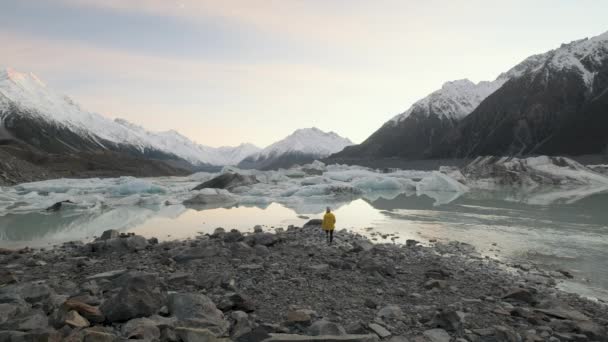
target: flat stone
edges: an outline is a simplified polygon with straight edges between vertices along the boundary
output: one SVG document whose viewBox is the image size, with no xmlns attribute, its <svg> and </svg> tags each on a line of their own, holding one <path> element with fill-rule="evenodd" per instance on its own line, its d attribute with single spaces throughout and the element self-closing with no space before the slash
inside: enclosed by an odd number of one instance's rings
<svg viewBox="0 0 608 342">
<path fill-rule="evenodd" d="M 371 323 L 368 327 L 381 338 L 383 339 L 388 337 L 392 335 L 392 333 L 385 328 L 380 325 L 375 323 Z"/>
<path fill-rule="evenodd" d="M 101 236 L 96 240 L 100 241 L 112 239 L 121 237 L 120 236 L 120 232 L 117 230 L 111 229 L 103 232 Z"/>
<path fill-rule="evenodd" d="M 213 342 L 220 341 L 210 330 L 206 329 L 194 328 L 180 327 L 175 329 L 175 331 L 180 338 L 184 342 Z"/>
<path fill-rule="evenodd" d="M 318 272 L 328 271 L 330 267 L 328 264 L 319 264 L 317 265 L 313 265 L 309 266 L 309 269 L 313 271 Z"/>
<path fill-rule="evenodd" d="M 83 340 L 83 342 L 113 342 L 117 341 L 117 337 L 114 335 L 109 333 L 91 330 L 85 330 Z"/>
<path fill-rule="evenodd" d="M 91 322 L 96 323 L 101 323 L 105 321 L 105 317 L 99 308 L 87 304 L 83 302 L 79 301 L 75 299 L 68 299 L 62 306 L 67 310 L 73 310 L 77 312 L 85 318 Z"/>
<path fill-rule="evenodd" d="M 292 310 L 287 313 L 287 314 L 286 318 L 288 323 L 293 323 L 304 324 L 306 325 L 311 323 L 312 319 L 312 317 L 310 313 L 305 310 Z"/>
<path fill-rule="evenodd" d="M 291 334 L 270 334 L 270 338 L 264 340 L 264 342 L 378 342 L 378 336 L 373 334 L 363 335 L 345 335 L 337 336 L 331 335 L 311 336 Z"/>
<path fill-rule="evenodd" d="M 387 318 L 391 319 L 398 320 L 402 319 L 404 316 L 403 312 L 399 306 L 397 305 L 388 305 L 379 310 L 377 314 L 377 317 L 383 318 Z"/>
<path fill-rule="evenodd" d="M 533 294 L 528 290 L 523 288 L 514 288 L 505 295 L 504 294 L 503 299 L 510 299 L 518 301 L 527 303 L 532 304 L 536 303 L 536 299 L 535 299 Z"/>
<path fill-rule="evenodd" d="M 114 270 L 106 272 L 100 273 L 86 277 L 87 280 L 92 280 L 109 279 L 113 279 L 118 277 L 123 274 L 128 270 L 124 269 L 117 269 L 119 270 Z"/>
<path fill-rule="evenodd" d="M 313 323 L 308 329 L 308 334 L 313 336 L 334 335 L 334 336 L 339 335 L 346 335 L 345 329 L 341 326 L 335 323 L 325 320 L 320 320 Z"/>
<path fill-rule="evenodd" d="M 77 311 L 73 310 L 70 310 L 66 315 L 64 322 L 68 325 L 73 328 L 84 328 L 90 326 L 90 322 L 85 318 L 80 315 Z"/>
<path fill-rule="evenodd" d="M 190 326 L 207 329 L 219 336 L 223 335 L 228 331 L 230 324 L 224 318 L 223 314 L 215 305 L 212 300 L 203 294 L 181 293 L 174 293 L 169 295 L 168 302 L 168 307 L 171 314 L 176 317 L 181 325 L 190 327 Z"/>
<path fill-rule="evenodd" d="M 451 337 L 450 336 L 444 329 L 431 329 L 423 332 L 423 335 L 431 342 L 450 342 Z"/>
</svg>

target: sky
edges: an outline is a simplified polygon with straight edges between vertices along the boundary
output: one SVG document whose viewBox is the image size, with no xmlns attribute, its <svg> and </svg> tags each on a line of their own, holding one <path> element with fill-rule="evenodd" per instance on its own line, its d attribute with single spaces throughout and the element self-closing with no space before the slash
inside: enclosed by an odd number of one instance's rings
<svg viewBox="0 0 608 342">
<path fill-rule="evenodd" d="M 608 2 L 604 0 L 512 0 L 508 1 L 454 0 L 34 0 L 0 0 L 0 66 L 34 73 L 54 89 L 73 98 L 85 108 L 112 117 L 121 117 L 155 131 L 174 129 L 201 144 L 212 146 L 234 145 L 250 142 L 262 147 L 283 138 L 298 128 L 313 127 L 335 132 L 359 144 L 385 122 L 448 81 L 467 78 L 475 82 L 493 79 L 530 55 L 550 50 L 566 42 L 608 32 Z"/>
</svg>

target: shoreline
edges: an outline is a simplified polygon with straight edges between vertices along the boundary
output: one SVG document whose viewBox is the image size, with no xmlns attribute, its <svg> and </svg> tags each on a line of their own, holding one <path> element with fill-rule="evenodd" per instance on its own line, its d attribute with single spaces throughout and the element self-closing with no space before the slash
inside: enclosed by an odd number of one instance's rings
<svg viewBox="0 0 608 342">
<path fill-rule="evenodd" d="M 225 338 L 240 342 L 264 341 L 332 340 L 326 335 L 341 335 L 340 340 L 355 341 L 385 340 L 448 341 L 452 338 L 461 338 L 465 341 L 481 341 L 490 338 L 497 341 L 543 341 L 548 340 L 607 341 L 608 306 L 556 289 L 552 276 L 508 272 L 495 260 L 479 256 L 471 245 L 455 242 L 426 247 L 409 240 L 407 244 L 374 244 L 365 236 L 341 231 L 335 235 L 335 245 L 327 246 L 320 228 L 312 226 L 294 227 L 268 234 L 258 226 L 250 233 L 217 230 L 214 234 L 200 235 L 195 239 L 160 242 L 156 239 L 108 231 L 92 243 L 73 242 L 48 250 L 32 250 L 0 254 L 3 268 L 0 289 L 0 341 L 43 335 L 49 340 L 77 341 L 98 338 L 104 342 L 139 337 L 154 341 L 189 341 Z"/>
</svg>

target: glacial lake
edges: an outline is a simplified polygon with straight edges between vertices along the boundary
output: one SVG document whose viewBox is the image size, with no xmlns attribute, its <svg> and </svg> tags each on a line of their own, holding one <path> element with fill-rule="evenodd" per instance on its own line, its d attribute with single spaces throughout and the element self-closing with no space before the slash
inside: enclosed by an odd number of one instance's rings
<svg viewBox="0 0 608 342">
<path fill-rule="evenodd" d="M 339 201 L 316 198 L 296 207 L 272 201 L 261 203 L 233 204 L 196 210 L 187 208 L 174 198 L 168 201 L 165 195 L 146 190 L 145 194 L 137 193 L 140 189 L 124 193 L 116 192 L 109 198 L 100 195 L 96 188 L 87 186 L 71 197 L 89 201 L 86 205 L 65 205 L 58 212 L 24 206 L 15 201 L 0 217 L 0 248 L 47 247 L 73 240 L 89 241 L 109 228 L 164 240 L 194 238 L 199 234 L 210 233 L 217 227 L 252 232 L 254 225 L 262 225 L 267 230 L 293 225 L 301 226 L 310 218 L 321 218 L 325 205 L 334 208 L 338 230 L 345 229 L 369 235 L 378 242 L 403 242 L 407 239 L 416 239 L 426 244 L 433 239 L 443 242 L 454 240 L 473 244 L 482 255 L 513 263 L 532 263 L 542 265 L 548 269 L 566 269 L 574 275 L 575 279 L 561 281 L 560 288 L 608 301 L 608 193 L 602 192 L 544 204 L 530 204 L 529 197 L 510 192 L 504 193 L 473 191 L 448 199 L 419 194 L 375 195 L 368 198 L 355 198 Z M 165 178 L 154 181 L 172 189 L 183 187 L 187 188 L 199 181 Z M 14 191 L 24 198 L 35 196 L 25 190 Z M 37 191 L 37 196 L 46 197 L 49 189 Z M 0 199 L 10 197 L 10 192 L 5 188 Z M 54 197 L 39 207 L 41 208 L 58 199 Z"/>
</svg>

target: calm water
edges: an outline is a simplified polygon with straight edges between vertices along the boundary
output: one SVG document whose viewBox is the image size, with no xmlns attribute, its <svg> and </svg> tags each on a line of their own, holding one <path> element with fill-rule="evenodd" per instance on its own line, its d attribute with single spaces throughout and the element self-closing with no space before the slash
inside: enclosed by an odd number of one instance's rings
<svg viewBox="0 0 608 342">
<path fill-rule="evenodd" d="M 377 232 L 397 234 L 399 243 L 409 238 L 427 241 L 431 239 L 464 241 L 475 245 L 482 254 L 510 261 L 540 263 L 550 268 L 565 268 L 575 274 L 576 281 L 562 284 L 563 288 L 608 300 L 608 194 L 597 194 L 569 203 L 545 205 L 532 205 L 512 200 L 513 194 L 491 194 L 477 192 L 466 194 L 448 204 L 439 205 L 428 196 L 400 195 L 393 199 L 378 199 L 374 201 L 361 199 L 339 204 L 334 203 L 338 229 L 344 228 L 363 233 Z M 268 227 L 286 227 L 291 224 L 300 226 L 308 220 L 297 216 L 303 214 L 276 203 L 255 207 L 244 206 L 197 211 L 178 205 L 141 205 L 128 205 L 90 210 L 70 209 L 52 213 L 40 212 L 0 216 L 0 247 L 13 248 L 25 246 L 44 247 L 70 240 L 88 240 L 108 229 L 117 229 L 166 240 L 193 237 L 200 233 L 208 233 L 219 227 L 249 231 L 258 224 Z M 320 218 L 321 211 L 305 214 L 311 218 Z M 389 241 L 378 237 L 378 241 Z M 324 207 L 322 202 L 317 208 Z"/>
</svg>

